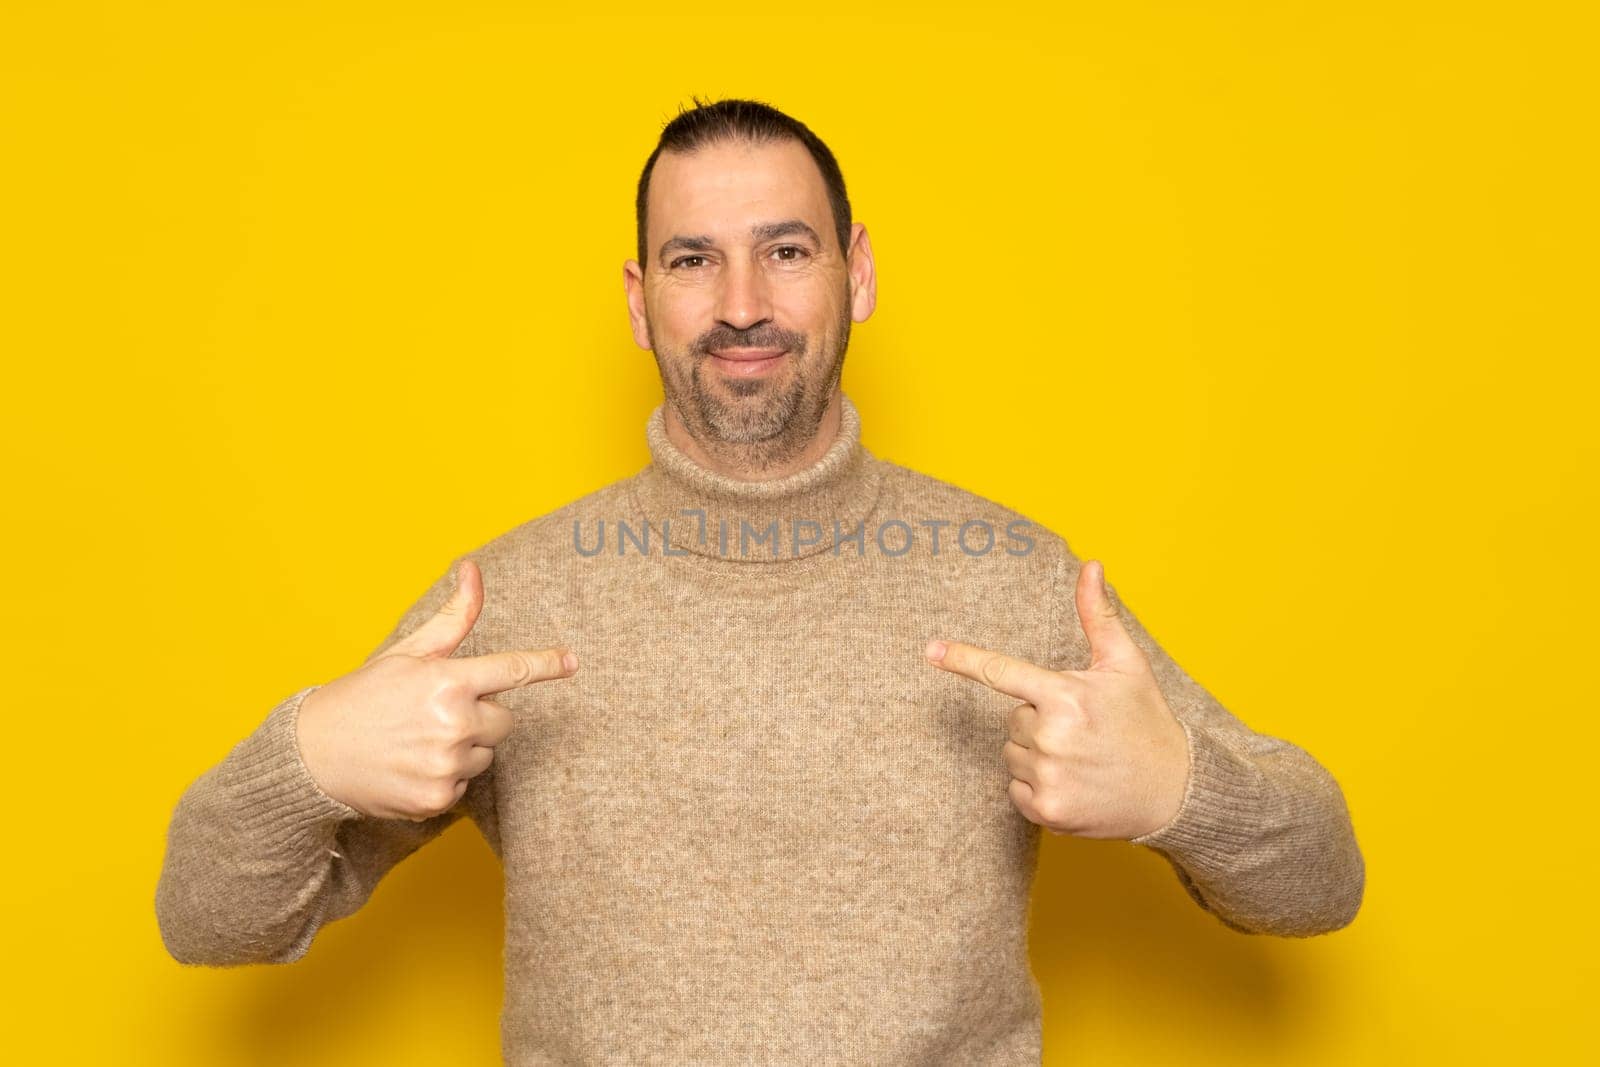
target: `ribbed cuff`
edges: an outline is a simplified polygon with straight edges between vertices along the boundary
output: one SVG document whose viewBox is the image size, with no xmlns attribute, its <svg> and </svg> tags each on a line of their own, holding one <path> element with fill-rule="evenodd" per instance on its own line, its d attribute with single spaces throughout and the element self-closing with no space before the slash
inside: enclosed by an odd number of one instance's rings
<svg viewBox="0 0 1600 1067">
<path fill-rule="evenodd" d="M 321 846 L 334 835 L 338 822 L 365 817 L 359 811 L 323 792 L 303 761 L 296 735 L 298 712 L 304 697 L 319 687 L 314 685 L 301 690 L 278 704 L 256 730 L 236 745 L 224 762 L 223 781 L 237 813 L 236 829 L 274 853 L 291 853 Z"/>
<path fill-rule="evenodd" d="M 1192 871 L 1203 872 L 1237 866 L 1238 858 L 1255 841 L 1264 781 L 1261 771 L 1201 728 L 1180 718 L 1188 739 L 1190 769 L 1185 795 L 1177 813 L 1166 825 L 1129 841 L 1163 851 Z"/>
</svg>

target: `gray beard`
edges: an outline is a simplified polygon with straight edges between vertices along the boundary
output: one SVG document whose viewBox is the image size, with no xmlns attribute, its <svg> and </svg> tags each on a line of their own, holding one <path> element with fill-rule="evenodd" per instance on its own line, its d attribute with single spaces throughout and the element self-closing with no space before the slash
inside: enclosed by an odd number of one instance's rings
<svg viewBox="0 0 1600 1067">
<path fill-rule="evenodd" d="M 728 379 L 727 388 L 747 402 L 732 402 L 703 388 L 701 375 L 709 355 L 698 358 L 691 369 L 687 396 L 667 396 L 685 425 L 694 429 L 702 446 L 721 461 L 754 475 L 791 462 L 814 441 L 830 398 L 840 380 L 852 319 L 845 313 L 837 353 L 826 379 L 819 383 L 799 372 L 788 386 L 781 389 L 759 379 Z M 790 353 L 797 361 L 806 358 L 805 354 Z"/>
</svg>

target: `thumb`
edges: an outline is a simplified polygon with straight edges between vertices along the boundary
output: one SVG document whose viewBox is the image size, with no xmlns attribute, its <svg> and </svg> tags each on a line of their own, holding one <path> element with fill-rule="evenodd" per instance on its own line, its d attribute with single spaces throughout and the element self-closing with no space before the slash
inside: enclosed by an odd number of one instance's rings
<svg viewBox="0 0 1600 1067">
<path fill-rule="evenodd" d="M 1125 629 L 1105 583 L 1103 564 L 1097 560 L 1090 560 L 1081 565 L 1075 592 L 1076 605 L 1081 626 L 1087 638 L 1091 654 L 1089 669 L 1115 669 L 1142 659 L 1142 654 Z"/>
<path fill-rule="evenodd" d="M 454 592 L 434 615 L 390 650 L 420 657 L 447 657 L 453 654 L 475 624 L 483 604 L 483 589 L 481 572 L 474 560 L 464 559 L 456 567 Z"/>
</svg>

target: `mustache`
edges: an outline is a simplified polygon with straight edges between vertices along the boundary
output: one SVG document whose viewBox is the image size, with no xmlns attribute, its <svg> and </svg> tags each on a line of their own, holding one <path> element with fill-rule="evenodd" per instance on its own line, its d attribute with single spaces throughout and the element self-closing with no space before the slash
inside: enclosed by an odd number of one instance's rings
<svg viewBox="0 0 1600 1067">
<path fill-rule="evenodd" d="M 780 348 L 795 352 L 803 351 L 806 344 L 806 335 L 768 325 L 748 330 L 736 330 L 724 327 L 718 327 L 706 332 L 696 341 L 695 348 L 698 353 L 708 356 L 713 349 L 746 348 L 761 349 Z"/>
</svg>

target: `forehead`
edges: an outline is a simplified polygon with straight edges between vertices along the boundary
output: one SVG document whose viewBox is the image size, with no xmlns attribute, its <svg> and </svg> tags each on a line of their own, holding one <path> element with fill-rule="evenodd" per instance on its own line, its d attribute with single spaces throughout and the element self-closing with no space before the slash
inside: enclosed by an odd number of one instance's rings
<svg viewBox="0 0 1600 1067">
<path fill-rule="evenodd" d="M 821 171 L 804 146 L 795 140 L 758 145 L 731 143 L 706 146 L 690 154 L 661 152 L 651 173 L 648 195 L 648 244 L 653 251 L 673 235 L 700 234 L 728 240 L 746 237 L 754 223 L 800 217 L 825 237 L 832 229 L 831 212 Z"/>
</svg>

